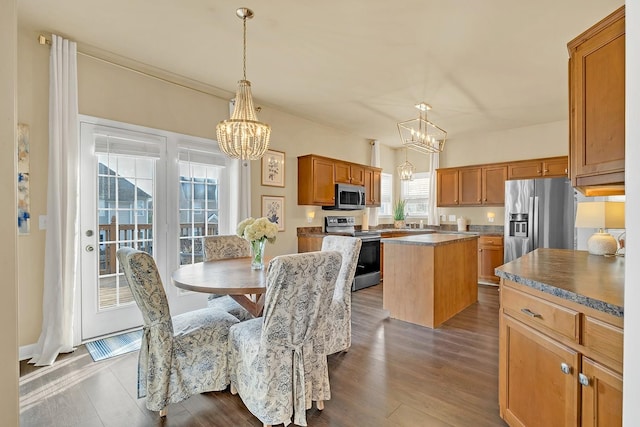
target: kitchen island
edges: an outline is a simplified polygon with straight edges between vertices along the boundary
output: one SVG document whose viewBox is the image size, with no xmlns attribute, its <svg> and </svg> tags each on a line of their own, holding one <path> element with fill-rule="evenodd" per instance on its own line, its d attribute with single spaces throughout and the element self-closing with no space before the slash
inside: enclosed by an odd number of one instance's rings
<svg viewBox="0 0 640 427">
<path fill-rule="evenodd" d="M 592 255 L 587 252 L 561 249 L 538 249 L 495 269 L 501 279 L 499 381 L 500 416 L 511 426 L 573 425 L 621 426 L 623 372 L 624 258 Z"/>
<path fill-rule="evenodd" d="M 477 280 L 478 276 L 477 235 L 435 233 L 383 239 L 384 247 L 384 267 L 383 308 L 389 311 L 390 317 L 431 328 L 435 328 L 467 307 L 477 301 Z"/>
</svg>

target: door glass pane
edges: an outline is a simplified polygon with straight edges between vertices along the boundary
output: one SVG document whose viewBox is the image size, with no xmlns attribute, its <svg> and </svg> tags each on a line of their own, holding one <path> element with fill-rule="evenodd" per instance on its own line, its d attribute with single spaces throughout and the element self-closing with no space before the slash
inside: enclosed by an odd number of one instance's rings
<svg viewBox="0 0 640 427">
<path fill-rule="evenodd" d="M 117 269 L 116 254 L 117 249 L 124 246 L 133 247 L 153 255 L 153 205 L 155 160 L 110 154 L 99 154 L 98 159 L 98 200 L 99 244 L 98 303 L 99 310 L 111 309 L 134 303 L 130 289 L 121 271 Z"/>
<path fill-rule="evenodd" d="M 179 161 L 180 176 L 179 181 L 180 190 L 179 194 L 180 248 L 180 265 L 195 263 L 203 261 L 202 244 L 202 236 L 218 235 L 218 220 L 219 210 L 218 190 L 220 183 L 219 179 L 222 169 L 218 166 L 195 163 L 188 160 Z"/>
</svg>

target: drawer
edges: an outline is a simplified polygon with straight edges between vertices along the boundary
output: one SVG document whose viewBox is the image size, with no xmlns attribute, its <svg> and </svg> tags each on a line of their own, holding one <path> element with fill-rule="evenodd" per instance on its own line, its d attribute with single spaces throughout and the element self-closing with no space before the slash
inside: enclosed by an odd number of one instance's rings
<svg viewBox="0 0 640 427">
<path fill-rule="evenodd" d="M 618 327 L 590 317 L 585 315 L 583 323 L 582 338 L 583 345 L 603 355 L 621 363 L 623 359 L 623 330 Z"/>
<path fill-rule="evenodd" d="M 502 287 L 502 302 L 504 310 L 509 315 L 535 327 L 543 327 L 577 342 L 579 337 L 579 313 L 575 311 L 525 293 L 506 287 Z"/>
<path fill-rule="evenodd" d="M 503 237 L 501 236 L 479 236 L 478 244 L 481 245 L 491 245 L 502 246 L 503 244 Z"/>
</svg>

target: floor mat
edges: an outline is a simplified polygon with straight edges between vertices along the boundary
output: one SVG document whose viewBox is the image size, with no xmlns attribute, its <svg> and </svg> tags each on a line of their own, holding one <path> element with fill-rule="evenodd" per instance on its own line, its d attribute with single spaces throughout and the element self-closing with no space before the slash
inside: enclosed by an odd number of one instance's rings
<svg viewBox="0 0 640 427">
<path fill-rule="evenodd" d="M 86 343 L 86 347 L 94 361 L 99 361 L 134 351 L 139 350 L 142 336 L 142 330 L 135 331 Z"/>
</svg>

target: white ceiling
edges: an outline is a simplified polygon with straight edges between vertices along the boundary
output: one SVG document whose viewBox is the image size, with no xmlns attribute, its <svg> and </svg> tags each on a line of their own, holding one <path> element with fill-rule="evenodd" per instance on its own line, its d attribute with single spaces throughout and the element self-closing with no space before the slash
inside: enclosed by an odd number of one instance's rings
<svg viewBox="0 0 640 427">
<path fill-rule="evenodd" d="M 514 128 L 566 119 L 568 115 L 567 86 L 567 42 L 623 4 L 621 0 L 396 0 L 257 1 L 173 0 L 144 1 L 136 0 L 18 0 L 19 23 L 26 28 L 62 35 L 75 41 L 184 76 L 233 93 L 242 74 L 242 21 L 234 15 L 237 7 L 251 7 L 256 17 L 247 23 L 247 77 L 252 83 L 256 104 L 267 105 L 392 146 L 399 145 L 396 122 L 418 117 L 414 104 L 424 100 L 433 106 L 429 119 L 449 132 L 450 140 L 472 132 Z"/>
</svg>

